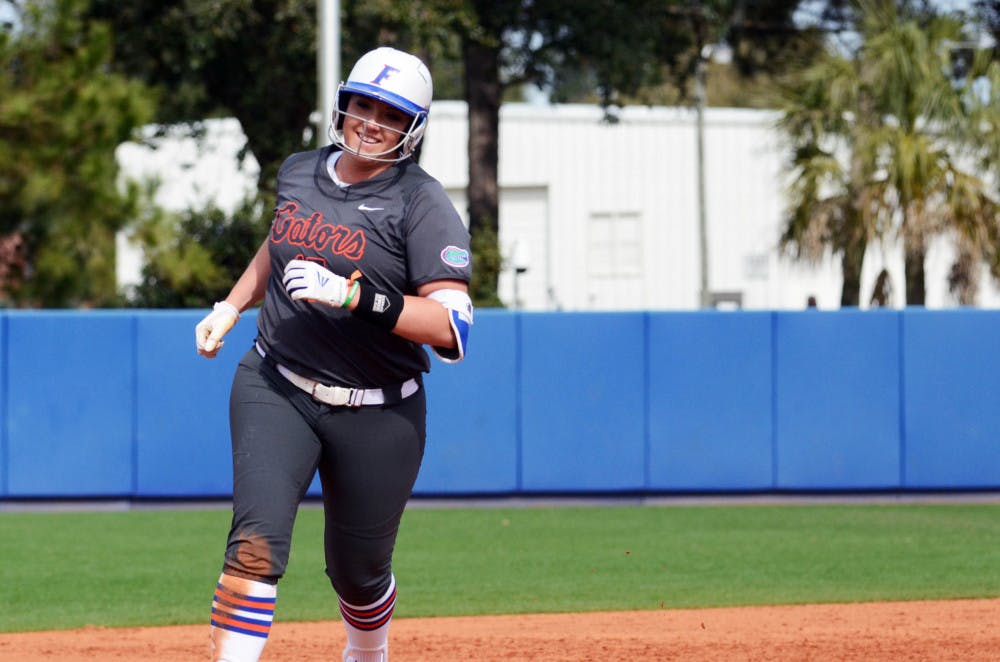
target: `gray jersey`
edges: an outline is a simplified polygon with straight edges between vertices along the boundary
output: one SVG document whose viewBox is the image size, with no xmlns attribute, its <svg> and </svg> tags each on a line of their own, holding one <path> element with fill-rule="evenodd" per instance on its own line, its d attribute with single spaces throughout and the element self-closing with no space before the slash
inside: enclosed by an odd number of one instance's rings
<svg viewBox="0 0 1000 662">
<path fill-rule="evenodd" d="M 258 320 L 258 342 L 269 355 L 295 372 L 326 383 L 358 387 L 378 387 L 396 384 L 429 370 L 429 359 L 424 347 L 395 335 L 343 310 L 319 304 L 291 300 L 282 284 L 284 266 L 292 259 L 314 260 L 338 275 L 348 277 L 357 269 L 362 273 L 361 284 L 400 294 L 414 294 L 417 286 L 443 278 L 468 282 L 471 274 L 469 234 L 440 184 L 409 158 L 373 178 L 341 189 L 330 177 L 325 163 L 333 148 L 327 148 L 291 155 L 279 170 L 276 212 L 269 236 L 271 272 Z"/>
</svg>

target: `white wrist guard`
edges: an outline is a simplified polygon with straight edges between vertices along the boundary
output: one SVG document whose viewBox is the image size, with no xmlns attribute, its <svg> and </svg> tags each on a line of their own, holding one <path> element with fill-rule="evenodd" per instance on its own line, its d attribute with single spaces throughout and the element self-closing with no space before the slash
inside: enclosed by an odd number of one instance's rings
<svg viewBox="0 0 1000 662">
<path fill-rule="evenodd" d="M 220 309 L 230 314 L 238 321 L 240 318 L 240 312 L 235 306 L 227 301 L 223 300 L 215 303 L 213 307 L 213 312 L 218 312 Z"/>
</svg>

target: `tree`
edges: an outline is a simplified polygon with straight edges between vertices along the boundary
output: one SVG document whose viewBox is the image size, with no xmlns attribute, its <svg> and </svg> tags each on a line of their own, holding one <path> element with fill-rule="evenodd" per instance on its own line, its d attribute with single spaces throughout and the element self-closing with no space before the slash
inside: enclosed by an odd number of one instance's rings
<svg viewBox="0 0 1000 662">
<path fill-rule="evenodd" d="M 316 0 L 221 0 L 211 3 L 200 0 L 140 0 L 124 3 L 114 0 L 91 0 L 90 16 L 108 22 L 113 28 L 115 70 L 140 80 L 160 91 L 156 120 L 162 124 L 196 123 L 208 117 L 236 116 L 248 138 L 248 147 L 260 165 L 260 188 L 272 192 L 278 167 L 287 155 L 304 147 L 303 132 L 310 129 L 310 115 L 316 107 Z"/>
<path fill-rule="evenodd" d="M 963 143 L 971 133 L 962 95 L 968 93 L 968 80 L 958 81 L 951 76 L 950 45 L 962 42 L 961 24 L 949 18 L 899 7 L 891 1 L 865 1 L 858 19 L 859 48 L 848 56 L 831 49 L 825 58 L 798 78 L 785 105 L 781 125 L 790 140 L 790 162 L 794 176 L 783 246 L 795 255 L 814 258 L 827 246 L 840 255 L 844 278 L 841 305 L 858 305 L 863 254 L 872 239 L 901 239 L 904 247 L 906 304 L 924 305 L 926 289 L 924 264 L 929 239 L 952 232 L 961 252 L 972 252 L 978 264 L 996 251 L 991 238 L 996 236 L 993 204 L 982 180 L 961 161 Z"/>
<path fill-rule="evenodd" d="M 151 308 L 177 308 L 204 307 L 207 302 L 219 301 L 227 295 L 234 282 L 234 274 L 241 274 L 254 256 L 272 220 L 272 206 L 256 196 L 249 198 L 230 215 L 213 205 L 206 209 L 186 210 L 175 215 L 147 206 L 148 216 L 139 224 L 133 238 L 143 248 L 145 257 L 141 281 L 129 298 L 132 306 Z"/>
<path fill-rule="evenodd" d="M 976 4 L 978 11 L 978 19 L 992 43 L 992 47 L 975 50 L 965 60 L 971 64 L 967 75 L 973 82 L 971 88 L 974 93 L 965 97 L 971 120 L 968 126 L 973 130 L 967 142 L 981 147 L 976 152 L 981 169 L 993 175 L 994 189 L 1000 199 L 1000 5 L 994 0 L 978 0 Z"/>
<path fill-rule="evenodd" d="M 140 84 L 108 71 L 112 51 L 110 32 L 105 24 L 84 19 L 84 0 L 55 0 L 11 5 L 19 11 L 17 25 L 0 34 L 0 187 L 0 300 L 16 306 L 107 306 L 119 302 L 115 274 L 115 234 L 132 218 L 137 198 L 134 191 L 123 194 L 118 189 L 115 148 L 153 115 L 150 92 Z"/>
<path fill-rule="evenodd" d="M 979 265 L 983 262 L 987 263 L 994 279 L 1000 280 L 1000 239 L 997 218 L 997 202 L 1000 198 L 1000 60 L 996 57 L 1000 50 L 995 43 L 993 49 L 980 49 L 969 58 L 966 79 L 972 83 L 967 85 L 961 99 L 969 121 L 960 127 L 954 139 L 968 146 L 965 157 L 992 182 L 992 194 L 979 188 L 978 184 L 971 190 L 960 191 L 954 198 L 960 211 L 957 218 L 966 219 L 958 236 L 959 257 L 950 273 L 950 286 L 957 299 L 965 305 L 974 299 L 978 282 Z M 998 27 L 1000 11 L 994 10 L 992 28 L 995 36 Z"/>
<path fill-rule="evenodd" d="M 863 158 L 865 131 L 874 121 L 872 104 L 867 90 L 862 87 L 853 62 L 832 52 L 827 57 L 796 77 L 788 92 L 779 126 L 788 138 L 790 154 L 789 167 L 793 177 L 788 189 L 789 211 L 781 240 L 782 249 L 798 259 L 814 262 L 821 260 L 828 248 L 840 258 L 843 281 L 840 302 L 842 306 L 857 306 L 860 300 L 861 274 L 865 252 L 870 241 L 881 233 L 864 183 L 868 175 Z"/>
<path fill-rule="evenodd" d="M 554 102 L 596 103 L 608 109 L 620 105 L 672 105 L 693 103 L 694 97 L 691 83 L 701 62 L 712 72 L 709 83 L 708 105 L 760 107 L 771 100 L 766 94 L 772 76 L 812 60 L 821 50 L 822 36 L 817 29 L 794 20 L 802 0 L 770 0 L 763 2 L 731 0 L 652 2 L 633 0 L 626 2 L 582 2 L 567 11 L 565 3 L 551 1 L 532 4 L 547 11 L 540 33 L 551 35 L 550 56 L 541 62 L 543 75 L 534 78 L 547 87 Z M 728 63 L 712 63 L 713 55 L 723 51 L 731 57 Z"/>
</svg>

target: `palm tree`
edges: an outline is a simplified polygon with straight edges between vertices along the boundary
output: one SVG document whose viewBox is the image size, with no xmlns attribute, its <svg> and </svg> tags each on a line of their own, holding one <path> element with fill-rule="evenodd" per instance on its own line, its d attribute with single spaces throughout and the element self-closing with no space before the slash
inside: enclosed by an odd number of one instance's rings
<svg viewBox="0 0 1000 662">
<path fill-rule="evenodd" d="M 973 193 L 967 191 L 961 200 L 972 199 L 967 211 L 962 217 L 975 219 L 969 222 L 968 241 L 970 254 L 989 265 L 992 276 L 1000 281 L 1000 240 L 996 239 L 1000 231 L 997 226 L 997 208 L 996 201 L 1000 199 L 1000 62 L 995 58 L 1000 52 L 1000 44 L 994 44 L 994 50 L 982 49 L 972 57 L 971 69 L 968 76 L 973 82 L 963 100 L 967 105 L 970 121 L 963 129 L 967 132 L 959 138 L 971 147 L 968 154 L 980 171 L 989 175 L 993 183 L 992 195 L 986 195 L 986 201 L 976 199 L 985 192 L 977 190 Z M 985 241 L 976 241 L 981 237 L 986 237 Z"/>
<path fill-rule="evenodd" d="M 787 91 L 778 125 L 788 140 L 790 149 L 789 168 L 791 179 L 788 189 L 788 213 L 780 244 L 785 253 L 803 261 L 818 262 L 830 250 L 840 258 L 843 280 L 841 295 L 841 306 L 858 306 L 863 258 L 868 244 L 878 233 L 872 225 L 873 218 L 866 203 L 861 140 L 865 137 L 861 129 L 869 120 L 856 111 L 871 104 L 860 97 L 866 92 L 861 88 L 854 62 L 833 52 L 797 77 Z"/>
<path fill-rule="evenodd" d="M 997 254 L 994 207 L 983 179 L 962 159 L 964 140 L 970 136 L 970 116 L 963 101 L 969 86 L 952 78 L 951 47 L 963 40 L 958 20 L 926 14 L 905 15 L 891 0 L 861 0 L 858 26 L 858 46 L 849 56 L 833 50 L 796 80 L 790 102 L 785 102 L 779 126 L 792 144 L 789 212 L 781 246 L 795 257 L 815 258 L 828 248 L 840 254 L 844 278 L 841 305 L 858 305 L 861 267 L 868 243 L 876 239 L 903 241 L 906 305 L 924 305 L 926 296 L 925 255 L 930 239 L 950 233 L 959 247 L 960 261 L 978 263 Z"/>
</svg>

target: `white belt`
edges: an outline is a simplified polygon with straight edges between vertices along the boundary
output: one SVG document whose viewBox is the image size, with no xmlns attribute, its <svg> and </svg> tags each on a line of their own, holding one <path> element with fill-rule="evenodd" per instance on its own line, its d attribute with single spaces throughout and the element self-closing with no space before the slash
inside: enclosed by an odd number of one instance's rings
<svg viewBox="0 0 1000 662">
<path fill-rule="evenodd" d="M 271 360 L 271 362 L 282 376 L 298 388 L 310 394 L 314 400 L 333 406 L 344 406 L 357 407 L 371 405 L 381 405 L 386 403 L 386 392 L 380 388 L 374 388 L 364 389 L 325 385 L 318 381 L 296 374 L 285 366 Z M 416 379 L 411 378 L 400 385 L 400 398 L 405 399 L 419 390 L 419 384 Z M 255 343 L 256 349 L 263 359 L 267 357 L 260 345 Z"/>
</svg>

